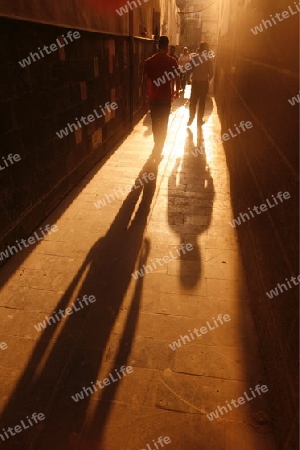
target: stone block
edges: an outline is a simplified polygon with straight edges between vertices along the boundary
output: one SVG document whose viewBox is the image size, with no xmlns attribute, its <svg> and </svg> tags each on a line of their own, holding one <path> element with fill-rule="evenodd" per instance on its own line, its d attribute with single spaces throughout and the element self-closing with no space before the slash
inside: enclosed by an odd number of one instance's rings
<svg viewBox="0 0 300 450">
<path fill-rule="evenodd" d="M 97 129 L 92 135 L 92 149 L 96 149 L 102 142 L 102 128 Z"/>
</svg>

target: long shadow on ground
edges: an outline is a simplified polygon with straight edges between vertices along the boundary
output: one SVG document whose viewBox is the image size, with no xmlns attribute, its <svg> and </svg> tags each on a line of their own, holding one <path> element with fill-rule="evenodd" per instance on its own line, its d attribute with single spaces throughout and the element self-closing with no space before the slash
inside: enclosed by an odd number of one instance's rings
<svg viewBox="0 0 300 450">
<path fill-rule="evenodd" d="M 1 418 L 2 427 L 14 426 L 34 412 L 44 413 L 46 417 L 44 421 L 2 443 L 2 448 L 16 449 L 73 450 L 79 447 L 83 427 L 88 425 L 91 435 L 100 444 L 112 401 L 116 394 L 120 382 L 114 382 L 94 395 L 101 395 L 100 402 L 93 412 L 88 411 L 92 395 L 86 395 L 83 400 L 75 402 L 71 397 L 92 383 L 100 380 L 127 363 L 138 321 L 143 279 L 138 279 L 119 341 L 115 359 L 110 368 L 107 364 L 103 369 L 105 349 L 120 312 L 123 299 L 129 285 L 134 267 L 141 249 L 140 266 L 146 262 L 149 251 L 149 242 L 142 239 L 156 185 L 157 168 L 148 161 L 141 171 L 139 177 L 146 172 L 155 173 L 155 180 L 129 193 L 106 235 L 98 240 L 88 253 L 85 260 L 57 306 L 55 311 L 64 310 L 77 298 L 81 300 L 84 295 L 95 295 L 96 301 L 57 323 L 50 325 L 43 331 L 39 340 L 13 394 L 7 404 Z M 100 367 L 105 373 L 99 377 Z"/>
<path fill-rule="evenodd" d="M 168 187 L 168 219 L 169 225 L 175 233 L 179 235 L 181 244 L 193 244 L 193 250 L 185 254 L 181 254 L 180 261 L 180 275 L 181 283 L 186 287 L 192 289 L 201 277 L 201 256 L 198 244 L 198 237 L 208 229 L 211 220 L 214 196 L 214 190 L 213 181 L 206 160 L 204 142 L 202 137 L 202 147 L 201 152 L 194 157 L 192 153 L 195 149 L 192 131 L 188 129 L 184 149 L 183 157 L 176 159 L 175 163 L 169 178 Z M 198 132 L 202 136 L 201 128 Z"/>
</svg>

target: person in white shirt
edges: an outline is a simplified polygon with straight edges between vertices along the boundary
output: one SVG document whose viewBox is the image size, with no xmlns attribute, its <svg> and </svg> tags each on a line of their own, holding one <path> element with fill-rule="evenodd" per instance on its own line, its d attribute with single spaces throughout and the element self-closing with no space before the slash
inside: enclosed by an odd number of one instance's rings
<svg viewBox="0 0 300 450">
<path fill-rule="evenodd" d="M 190 101 L 190 117 L 187 126 L 190 126 L 195 118 L 197 106 L 198 104 L 197 119 L 198 126 L 202 126 L 204 123 L 203 119 L 205 107 L 205 102 L 209 87 L 209 83 L 214 76 L 213 61 L 214 53 L 210 50 L 208 44 L 203 41 L 197 51 L 197 54 L 191 59 L 192 69 L 192 85 Z"/>
<path fill-rule="evenodd" d="M 189 51 L 187 47 L 185 47 L 183 48 L 183 52 L 184 53 L 180 54 L 178 61 L 179 66 L 185 67 L 186 64 L 190 62 L 190 56 Z M 180 77 L 181 83 L 181 89 L 183 90 L 183 94 L 184 93 L 187 81 L 189 84 L 190 76 L 190 75 L 187 71 L 186 73 L 181 73 Z"/>
</svg>

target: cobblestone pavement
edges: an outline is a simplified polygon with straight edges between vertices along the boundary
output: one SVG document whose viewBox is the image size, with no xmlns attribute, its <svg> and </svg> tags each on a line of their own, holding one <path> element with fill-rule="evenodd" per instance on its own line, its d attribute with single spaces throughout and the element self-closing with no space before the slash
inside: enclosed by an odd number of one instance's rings
<svg viewBox="0 0 300 450">
<path fill-rule="evenodd" d="M 150 158 L 153 144 L 149 114 L 139 122 L 130 135 L 77 186 L 41 226 L 57 224 L 58 230 L 13 256 L 1 270 L 1 342 L 6 343 L 0 348 L 1 386 L 1 449 L 78 450 L 157 450 L 159 437 L 169 437 L 172 442 L 162 444 L 171 450 L 275 450 L 268 410 L 269 392 L 253 395 L 255 386 L 267 384 L 257 350 L 257 339 L 251 316 L 236 230 L 229 225 L 232 217 L 229 179 L 223 147 L 218 140 L 221 131 L 214 98 L 207 100 L 206 123 L 197 135 L 196 125 L 186 129 L 188 100 L 180 99 L 173 103 L 163 160 L 157 165 Z M 13 434 L 6 430 L 22 422 L 28 426 Z M 30 418 L 34 412 L 44 414 L 46 418 L 35 423 Z M 192 153 L 198 145 L 205 147 L 205 153 L 194 157 Z M 227 403 L 246 395 L 250 399 L 232 406 Z M 206 416 L 216 410 L 221 418 L 210 419 Z M 146 270 L 146 275 L 133 277 L 132 272 Z M 147 178 L 150 173 L 154 174 L 154 181 Z"/>
</svg>

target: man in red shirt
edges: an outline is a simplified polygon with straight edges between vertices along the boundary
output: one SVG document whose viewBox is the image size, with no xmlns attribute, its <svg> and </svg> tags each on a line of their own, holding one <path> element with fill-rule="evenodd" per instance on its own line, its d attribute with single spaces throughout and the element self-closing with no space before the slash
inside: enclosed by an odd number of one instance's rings
<svg viewBox="0 0 300 450">
<path fill-rule="evenodd" d="M 154 157 L 157 157 L 162 150 L 167 133 L 168 121 L 171 107 L 172 95 L 172 81 L 176 79 L 176 85 L 175 96 L 178 96 L 180 81 L 179 77 L 180 73 L 176 59 L 168 55 L 168 50 L 169 40 L 167 36 L 160 36 L 158 44 L 158 52 L 145 61 L 144 70 L 144 81 L 148 81 L 149 94 L 148 95 L 152 121 L 152 128 L 155 144 L 153 152 Z"/>
</svg>

